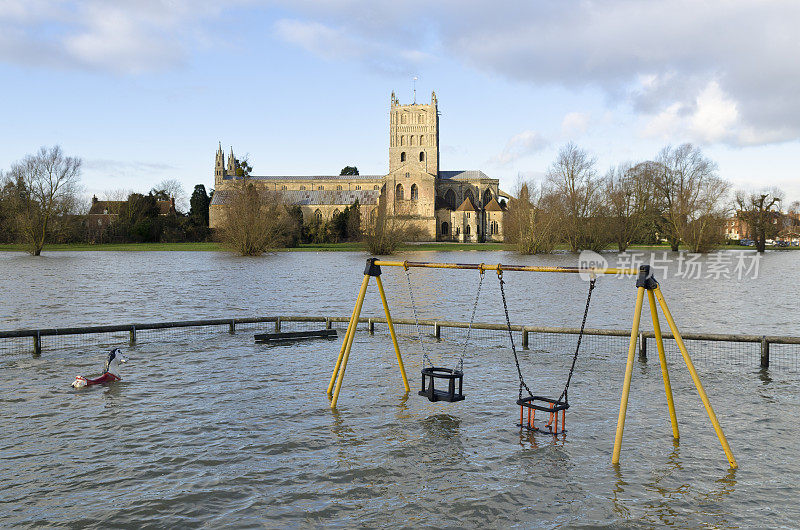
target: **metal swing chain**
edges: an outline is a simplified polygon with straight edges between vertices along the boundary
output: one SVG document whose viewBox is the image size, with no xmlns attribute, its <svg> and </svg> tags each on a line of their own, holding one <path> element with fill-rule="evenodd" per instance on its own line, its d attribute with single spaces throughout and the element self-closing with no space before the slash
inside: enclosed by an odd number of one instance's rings
<svg viewBox="0 0 800 530">
<path fill-rule="evenodd" d="M 479 298 L 484 277 L 484 273 L 483 264 L 480 265 L 480 277 L 474 305 L 472 312 L 466 337 L 460 357 L 458 361 L 457 370 L 463 372 L 463 362 L 467 349 L 476 312 L 479 302 Z"/>
<path fill-rule="evenodd" d="M 530 397 L 534 397 L 530 389 L 524 380 L 521 370 L 519 361 L 513 337 L 513 333 L 511 327 L 509 315 L 506 298 L 504 290 L 504 281 L 502 275 L 502 271 L 498 266 L 497 272 L 500 285 L 501 295 L 503 303 L 508 332 L 514 358 L 519 379 L 519 399 L 522 399 L 523 394 L 522 393 L 523 388 L 527 391 Z"/>
<path fill-rule="evenodd" d="M 418 319 L 410 276 L 410 271 L 407 265 L 404 264 L 412 307 L 415 322 L 415 326 L 421 350 L 423 354 L 423 368 L 426 362 L 433 368 L 433 364 L 426 351 L 423 341 Z"/>
<path fill-rule="evenodd" d="M 564 397 L 564 403 L 568 403 L 568 390 L 574 371 L 583 336 L 591 299 L 593 289 L 594 289 L 596 281 L 596 277 L 592 274 L 590 281 L 589 290 L 584 313 L 575 351 L 573 358 L 572 363 L 564 389 L 558 399 L 559 402 Z"/>
</svg>

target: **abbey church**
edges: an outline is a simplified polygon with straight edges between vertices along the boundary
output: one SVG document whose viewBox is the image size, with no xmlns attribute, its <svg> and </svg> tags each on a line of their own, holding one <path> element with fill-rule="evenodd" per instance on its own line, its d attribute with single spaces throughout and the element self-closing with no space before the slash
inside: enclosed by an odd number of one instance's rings
<svg viewBox="0 0 800 530">
<path fill-rule="evenodd" d="M 300 205 L 305 220 L 312 218 L 327 219 L 357 201 L 360 206 L 364 224 L 376 214 L 379 202 L 385 202 L 388 212 L 417 225 L 428 240 L 468 242 L 503 241 L 504 194 L 499 189 L 499 181 L 489 177 L 480 170 L 445 171 L 439 169 L 439 119 L 436 94 L 432 93 L 430 104 L 401 105 L 392 92 L 390 106 L 389 143 L 389 173 L 384 175 L 310 176 L 250 176 L 249 181 L 264 189 L 280 193 L 286 203 Z M 225 213 L 226 204 L 230 201 L 237 178 L 238 163 L 231 148 L 227 163 L 221 145 L 217 151 L 214 173 L 214 192 L 210 214 L 210 227 L 218 227 Z"/>
</svg>

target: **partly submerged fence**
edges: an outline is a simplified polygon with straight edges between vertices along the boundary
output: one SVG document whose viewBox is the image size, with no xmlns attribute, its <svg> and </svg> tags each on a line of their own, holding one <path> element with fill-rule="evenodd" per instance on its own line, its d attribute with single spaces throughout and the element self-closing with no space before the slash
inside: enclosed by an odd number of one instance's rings
<svg viewBox="0 0 800 530">
<path fill-rule="evenodd" d="M 312 327 L 338 328 L 345 329 L 349 317 L 301 316 L 268 316 L 266 317 L 218 319 L 80 327 L 0 331 L 0 352 L 17 352 L 24 351 L 39 355 L 48 348 L 64 347 L 66 338 L 96 337 L 95 344 L 99 342 L 108 345 L 125 343 L 132 344 L 158 333 L 158 340 L 163 340 L 166 333 L 184 333 L 191 329 L 217 333 L 224 331 L 234 334 L 237 329 L 252 329 L 297 330 Z M 683 337 L 693 358 L 702 362 L 731 362 L 742 366 L 779 368 L 797 371 L 800 357 L 800 337 L 694 333 L 683 333 Z M 573 348 L 579 329 L 535 326 L 511 325 L 515 342 L 525 349 L 549 351 L 568 351 Z M 627 351 L 630 330 L 585 329 L 584 343 L 588 349 Z M 444 341 L 454 341 L 463 337 L 470 323 L 439 320 L 420 320 L 419 325 L 428 337 Z M 477 343 L 489 343 L 499 346 L 508 345 L 508 330 L 505 324 L 473 323 L 472 339 Z M 386 330 L 386 319 L 363 317 L 359 319 L 359 328 L 369 333 Z M 639 356 L 644 359 L 655 345 L 653 332 L 643 331 L 638 336 Z M 413 319 L 392 319 L 398 334 L 415 334 L 416 326 Z M 663 333 L 667 355 L 679 355 L 671 333 Z"/>
</svg>

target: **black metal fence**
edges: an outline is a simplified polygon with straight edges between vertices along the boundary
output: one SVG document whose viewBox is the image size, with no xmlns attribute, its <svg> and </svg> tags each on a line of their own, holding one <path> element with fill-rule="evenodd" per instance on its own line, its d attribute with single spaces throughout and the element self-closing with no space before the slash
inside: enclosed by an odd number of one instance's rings
<svg viewBox="0 0 800 530">
<path fill-rule="evenodd" d="M 244 331 L 297 331 L 324 328 L 346 329 L 349 318 L 317 316 L 267 316 L 263 317 L 202 320 L 98 326 L 0 331 L 0 352 L 41 354 L 49 349 L 57 349 L 69 346 L 85 346 L 90 343 L 94 347 L 185 339 L 189 333 L 197 336 Z M 695 363 L 713 364 L 726 363 L 748 367 L 774 368 L 797 372 L 800 355 L 800 337 L 688 333 L 681 335 Z M 512 332 L 517 348 L 538 351 L 565 353 L 574 351 L 578 328 L 563 328 L 511 325 Z M 585 329 L 582 348 L 590 353 L 619 355 L 627 353 L 630 337 L 630 330 Z M 420 320 L 419 325 L 425 341 L 462 342 L 465 338 L 469 323 L 438 320 Z M 474 345 L 505 348 L 511 345 L 506 324 L 473 323 L 470 339 Z M 638 355 L 642 358 L 658 356 L 653 332 L 641 332 L 637 340 Z M 408 345 L 417 338 L 415 321 L 407 319 L 397 319 L 392 321 L 402 341 Z M 359 318 L 358 330 L 368 333 L 389 333 L 385 318 Z M 670 333 L 664 333 L 665 352 L 668 358 L 680 358 L 680 353 Z"/>
</svg>

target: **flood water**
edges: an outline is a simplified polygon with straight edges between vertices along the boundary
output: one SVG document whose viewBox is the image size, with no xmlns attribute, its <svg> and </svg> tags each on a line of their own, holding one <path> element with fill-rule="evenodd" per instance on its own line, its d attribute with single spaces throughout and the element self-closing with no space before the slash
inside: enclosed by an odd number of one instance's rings
<svg viewBox="0 0 800 530">
<path fill-rule="evenodd" d="M 498 334 L 475 333 L 464 360 L 466 401 L 455 404 L 430 403 L 416 394 L 422 358 L 412 327 L 405 326 L 400 340 L 413 392 L 405 394 L 388 335 L 357 334 L 337 411 L 331 411 L 325 392 L 342 339 L 272 346 L 253 344 L 253 328 L 240 327 L 233 336 L 219 330 L 141 333 L 136 346 L 127 347 L 122 383 L 74 391 L 69 385 L 76 374 L 99 374 L 107 338 L 53 339 L 39 358 L 22 349 L 0 349 L 0 423 L 0 514 L 3 526 L 142 527 L 488 526 L 493 527 L 796 527 L 800 518 L 798 505 L 800 384 L 796 370 L 758 368 L 757 362 L 698 362 L 700 375 L 740 467 L 731 470 L 685 368 L 675 355 L 668 357 L 682 439 L 673 442 L 657 358 L 635 364 L 620 467 L 610 464 L 628 340 L 587 340 L 571 384 L 566 437 L 529 436 L 516 427 L 518 382 L 508 341 Z M 0 329 L 276 315 L 349 315 L 361 280 L 365 253 L 280 253 L 259 258 L 240 258 L 221 253 L 143 252 L 54 252 L 40 258 L 0 252 Z M 797 276 L 800 252 L 770 252 L 760 261 L 758 278 L 681 278 L 674 263 L 660 282 L 673 314 L 682 331 L 800 335 Z M 512 323 L 578 327 L 586 297 L 586 282 L 572 275 L 506 273 L 508 304 Z M 475 299 L 477 272 L 413 270 L 411 275 L 419 317 L 468 321 Z M 569 367 L 573 336 L 563 344 L 532 340 L 531 349 L 520 353 L 522 371 L 534 392 L 558 397 Z M 635 291 L 631 278 L 603 277 L 594 292 L 587 327 L 629 328 Z M 398 257 L 411 260 L 575 265 L 574 256 L 523 257 L 503 252 L 416 252 Z M 412 318 L 405 272 L 385 267 L 383 277 L 394 318 Z M 492 272 L 485 277 L 475 320 L 496 323 L 504 319 L 496 277 Z M 436 364 L 455 364 L 463 335 L 446 336 L 440 343 L 425 335 L 425 347 Z M 362 316 L 380 316 L 382 309 L 373 284 Z"/>
</svg>

